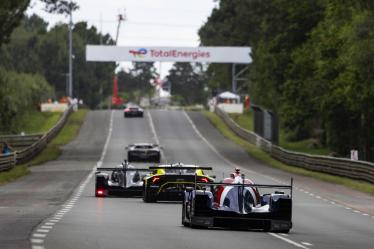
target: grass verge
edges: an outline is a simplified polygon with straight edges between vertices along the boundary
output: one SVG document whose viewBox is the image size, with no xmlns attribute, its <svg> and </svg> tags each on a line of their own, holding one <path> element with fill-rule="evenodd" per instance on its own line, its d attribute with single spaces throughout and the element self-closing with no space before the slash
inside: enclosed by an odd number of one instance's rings
<svg viewBox="0 0 374 249">
<path fill-rule="evenodd" d="M 204 111 L 203 113 L 214 126 L 226 137 L 241 146 L 252 156 L 257 159 L 262 161 L 270 166 L 286 171 L 291 173 L 314 178 L 328 182 L 343 185 L 351 188 L 357 190 L 374 195 L 374 184 L 366 183 L 368 182 L 354 180 L 347 178 L 336 176 L 318 172 L 308 170 L 301 168 L 288 165 L 276 160 L 266 153 L 255 146 L 249 143 L 235 134 L 215 113 Z"/>
<path fill-rule="evenodd" d="M 42 133 L 46 132 L 56 124 L 62 115 L 62 113 L 54 112 L 47 112 L 31 111 L 24 115 L 24 116 L 22 120 L 22 125 L 20 125 L 20 130 L 26 133 L 27 134 L 38 133 Z"/>
<path fill-rule="evenodd" d="M 82 125 L 88 110 L 82 109 L 78 111 L 71 114 L 66 123 L 62 129 L 59 133 L 47 146 L 43 151 L 32 160 L 26 164 L 18 165 L 9 171 L 0 173 L 0 186 L 15 180 L 20 177 L 28 174 L 29 172 L 28 166 L 40 165 L 40 164 L 57 159 L 61 155 L 61 151 L 60 146 L 64 145 L 68 143 L 75 138 L 78 133 L 81 126 Z"/>
<path fill-rule="evenodd" d="M 280 129 L 279 140 L 279 144 L 282 148 L 293 151 L 310 154 L 317 155 L 327 155 L 333 152 L 329 149 L 320 145 L 317 145 L 315 139 L 309 138 L 311 139 L 306 139 L 299 141 L 289 141 L 286 133 L 281 127 Z M 253 110 L 245 110 L 243 114 L 229 114 L 230 117 L 241 127 L 248 130 L 252 131 L 254 130 L 253 125 L 254 124 L 253 117 Z"/>
</svg>

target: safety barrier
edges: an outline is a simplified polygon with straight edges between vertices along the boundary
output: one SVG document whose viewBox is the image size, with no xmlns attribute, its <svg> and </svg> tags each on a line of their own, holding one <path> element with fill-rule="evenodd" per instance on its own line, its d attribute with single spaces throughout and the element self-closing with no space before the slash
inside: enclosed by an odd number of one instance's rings
<svg viewBox="0 0 374 249">
<path fill-rule="evenodd" d="M 14 152 L 6 155 L 0 153 L 0 171 L 6 171 L 12 168 L 17 164 L 26 163 L 34 157 L 47 146 L 48 142 L 52 139 L 57 135 L 64 125 L 68 117 L 73 110 L 71 105 L 63 114 L 57 123 L 47 132 L 43 134 L 17 135 L 0 136 L 0 141 L 5 141 L 12 145 L 12 147 L 18 149 Z"/>
<path fill-rule="evenodd" d="M 255 145 L 271 155 L 274 158 L 286 164 L 303 168 L 314 171 L 326 173 L 358 180 L 366 181 L 374 184 L 374 163 L 363 161 L 355 161 L 345 158 L 339 158 L 327 156 L 311 155 L 309 154 L 290 151 L 273 144 L 269 141 L 252 132 L 241 127 L 230 118 L 229 115 L 219 108 L 215 107 L 215 112 L 231 129 L 235 133 L 240 137 L 252 144 Z"/>
</svg>

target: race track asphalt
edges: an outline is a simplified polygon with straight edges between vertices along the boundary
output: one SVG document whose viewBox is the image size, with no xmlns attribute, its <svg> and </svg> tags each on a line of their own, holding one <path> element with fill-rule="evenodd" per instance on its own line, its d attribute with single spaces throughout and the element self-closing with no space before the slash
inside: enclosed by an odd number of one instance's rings
<svg viewBox="0 0 374 249">
<path fill-rule="evenodd" d="M 125 157 L 125 146 L 134 142 L 159 142 L 163 148 L 163 163 L 182 162 L 214 167 L 213 174 L 220 178 L 227 175 L 236 166 L 240 166 L 244 174 L 258 183 L 274 184 L 288 183 L 292 175 L 269 167 L 247 155 L 245 151 L 221 135 L 201 113 L 193 112 L 158 110 L 149 110 L 143 118 L 132 118 L 124 119 L 121 111 L 110 111 L 90 112 L 89 128 L 83 129 L 76 141 L 65 148 L 70 154 L 46 165 L 34 168 L 32 174 L 14 183 L 0 188 L 0 205 L 8 208 L 0 208 L 0 248 L 16 248 L 8 245 L 16 245 L 18 241 L 22 241 L 18 248 L 23 248 L 28 231 L 32 249 L 87 248 L 163 248 L 291 248 L 371 248 L 374 243 L 374 198 L 370 196 L 342 187 L 299 176 L 293 176 L 295 180 L 293 219 L 294 226 L 289 234 L 276 234 L 263 232 L 216 229 L 206 229 L 202 230 L 186 228 L 181 225 L 181 203 L 145 203 L 139 198 L 94 198 L 94 179 L 92 171 L 97 162 L 104 167 L 111 167 L 120 163 Z M 37 193 L 32 194 L 32 178 L 42 179 L 41 174 L 48 174 L 58 172 L 62 179 L 66 174 L 73 179 L 63 185 L 50 186 L 48 181 L 36 184 Z M 22 203 L 22 197 L 35 205 L 34 211 L 29 211 L 32 222 L 13 211 L 7 209 Z M 12 198 L 15 188 L 21 184 L 25 184 L 31 193 Z M 39 205 L 34 199 L 41 195 L 44 184 L 46 195 L 57 199 L 48 204 L 48 198 L 43 198 Z M 15 228 L 7 233 L 14 238 L 8 241 L 2 233 L 13 224 Z M 3 201 L 3 196 L 14 200 L 8 204 Z M 22 229 L 22 234 L 17 230 L 25 223 L 29 224 Z M 7 217 L 7 223 L 3 223 L 3 217 Z M 136 164 L 140 167 L 145 164 Z"/>
</svg>

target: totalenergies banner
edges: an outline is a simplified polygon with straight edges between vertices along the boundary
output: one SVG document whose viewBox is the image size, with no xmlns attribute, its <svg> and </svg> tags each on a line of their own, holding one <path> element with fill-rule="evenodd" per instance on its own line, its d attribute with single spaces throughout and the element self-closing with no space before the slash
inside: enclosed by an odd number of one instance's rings
<svg viewBox="0 0 374 249">
<path fill-rule="evenodd" d="M 101 61 L 105 62 L 114 61 L 147 61 L 176 62 L 199 62 L 222 63 L 240 63 L 247 64 L 251 62 L 250 52 L 251 52 L 250 47 L 142 47 L 144 46 L 136 47 L 108 46 L 97 45 L 88 45 L 86 48 L 86 61 Z"/>
</svg>

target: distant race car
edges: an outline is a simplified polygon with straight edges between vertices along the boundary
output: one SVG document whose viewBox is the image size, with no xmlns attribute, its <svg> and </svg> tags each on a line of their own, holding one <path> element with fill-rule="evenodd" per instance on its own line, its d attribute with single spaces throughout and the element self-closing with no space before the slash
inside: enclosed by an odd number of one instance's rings
<svg viewBox="0 0 374 249">
<path fill-rule="evenodd" d="M 127 106 L 124 110 L 124 115 L 125 119 L 127 117 L 143 117 L 144 111 L 143 109 L 138 106 L 133 105 L 135 106 L 129 105 L 131 106 Z"/>
<path fill-rule="evenodd" d="M 179 163 L 178 164 L 164 165 L 157 166 L 148 168 L 154 171 L 152 173 L 144 178 L 144 187 L 143 198 L 144 202 L 169 201 L 183 201 L 184 191 L 187 186 L 188 187 L 194 186 L 195 182 L 200 183 L 213 183 L 215 179 L 205 174 L 203 170 L 211 170 L 211 167 L 202 167 L 194 165 L 186 165 Z"/>
<path fill-rule="evenodd" d="M 142 196 L 143 192 L 143 179 L 146 174 L 150 173 L 150 170 L 146 168 L 135 168 L 126 161 L 123 163 L 113 168 L 107 168 L 101 167 L 97 168 L 95 180 L 95 197 L 118 196 Z"/>
<path fill-rule="evenodd" d="M 207 228 L 218 227 L 240 229 L 249 229 L 288 233 L 292 227 L 292 178 L 291 185 L 264 185 L 254 184 L 249 180 L 236 176 L 233 180 L 220 183 L 215 183 L 203 184 L 205 189 L 187 188 L 184 193 L 182 213 L 182 225 L 200 228 L 204 227 Z M 289 191 L 289 195 L 279 191 L 260 195 L 258 189 L 273 189 Z M 197 187 L 202 183 L 197 183 Z"/>
<path fill-rule="evenodd" d="M 157 144 L 147 143 L 135 143 L 137 144 L 132 144 L 127 146 L 126 149 L 128 150 L 127 153 L 127 160 L 130 162 L 138 161 L 147 162 L 153 162 L 160 163 L 161 159 L 161 153 L 160 148 Z"/>
</svg>

